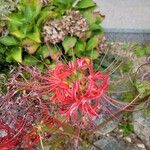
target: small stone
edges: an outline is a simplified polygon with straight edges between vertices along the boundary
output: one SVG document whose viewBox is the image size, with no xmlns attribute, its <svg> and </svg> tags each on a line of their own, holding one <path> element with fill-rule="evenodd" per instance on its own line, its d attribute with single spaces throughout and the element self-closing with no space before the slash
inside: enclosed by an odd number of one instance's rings
<svg viewBox="0 0 150 150">
<path fill-rule="evenodd" d="M 143 108 L 142 110 L 138 109 L 144 106 L 139 105 L 136 109 L 135 107 L 135 110 L 139 110 L 140 111 L 134 111 L 133 114 L 133 122 L 134 130 L 135 134 L 139 137 L 146 146 L 150 149 L 150 115 L 145 115 L 144 110 Z"/>
<path fill-rule="evenodd" d="M 131 143 L 132 141 L 130 137 L 126 137 L 125 139 L 129 142 Z"/>
<path fill-rule="evenodd" d="M 122 139 L 119 139 L 115 137 L 111 136 L 107 137 L 103 137 L 99 140 L 94 143 L 94 144 L 102 150 L 140 150 L 142 149 L 128 142 L 126 142 Z M 95 148 L 94 146 L 89 149 L 91 150 L 97 150 L 97 148 Z"/>
<path fill-rule="evenodd" d="M 121 129 L 118 131 L 121 133 L 124 131 Z"/>
<path fill-rule="evenodd" d="M 144 144 L 138 144 L 136 145 L 140 148 L 143 148 L 144 150 L 145 146 Z"/>
</svg>

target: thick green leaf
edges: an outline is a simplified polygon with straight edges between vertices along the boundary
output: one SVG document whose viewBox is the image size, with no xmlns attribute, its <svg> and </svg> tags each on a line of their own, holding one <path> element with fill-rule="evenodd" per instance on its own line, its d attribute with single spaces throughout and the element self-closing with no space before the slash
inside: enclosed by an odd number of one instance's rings
<svg viewBox="0 0 150 150">
<path fill-rule="evenodd" d="M 7 53 L 7 58 L 5 59 L 9 62 L 11 62 L 12 59 L 20 63 L 22 63 L 22 48 L 20 47 L 15 47 L 13 48 L 12 48 L 10 52 Z"/>
<path fill-rule="evenodd" d="M 86 50 L 92 50 L 98 46 L 99 42 L 99 38 L 96 36 L 92 37 L 88 42 L 86 48 Z"/>
<path fill-rule="evenodd" d="M 14 46 L 19 44 L 18 40 L 12 36 L 5 36 L 0 38 L 0 43 L 4 44 L 2 45 L 10 46 Z"/>
<path fill-rule="evenodd" d="M 96 5 L 94 1 L 92 0 L 82 0 L 78 2 L 76 6 L 77 8 L 82 9 L 92 7 Z"/>
<path fill-rule="evenodd" d="M 65 52 L 66 54 L 68 50 L 74 47 L 77 41 L 78 40 L 74 37 L 69 36 L 65 37 L 65 38 L 62 44 L 63 44 L 64 50 L 65 48 Z"/>
</svg>

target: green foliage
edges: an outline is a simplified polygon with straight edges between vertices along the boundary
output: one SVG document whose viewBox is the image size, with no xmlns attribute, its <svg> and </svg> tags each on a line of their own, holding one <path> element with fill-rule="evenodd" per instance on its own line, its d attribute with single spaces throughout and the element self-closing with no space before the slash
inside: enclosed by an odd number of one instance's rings
<svg viewBox="0 0 150 150">
<path fill-rule="evenodd" d="M 119 125 L 119 129 L 121 129 L 123 133 L 124 136 L 127 136 L 134 132 L 134 128 L 131 119 L 132 121 L 132 119 L 131 115 L 132 117 L 131 113 L 124 113 L 122 121 Z"/>
<path fill-rule="evenodd" d="M 96 49 L 99 43 L 101 35 L 103 31 L 100 25 L 102 18 L 99 14 L 93 14 L 96 7 L 95 1 L 91 0 L 50 0 L 48 6 L 43 6 L 41 0 L 23 0 L 14 2 L 17 5 L 11 14 L 8 15 L 6 23 L 7 23 L 7 28 L 9 32 L 8 36 L 0 37 L 0 42 L 5 48 L 5 54 L 0 51 L 0 56 L 4 61 L 0 63 L 6 62 L 11 63 L 15 61 L 21 63 L 25 63 L 29 64 L 29 59 L 32 54 L 37 59 L 41 59 L 45 61 L 48 57 L 56 57 L 61 54 L 59 52 L 62 48 L 62 51 L 67 59 L 69 59 L 73 56 L 74 57 L 80 57 L 85 56 L 90 57 L 94 59 L 98 58 L 99 54 Z M 46 20 L 58 17 L 60 18 L 65 15 L 68 10 L 79 10 L 83 16 L 86 20 L 89 26 L 89 29 L 84 37 L 82 38 L 73 37 L 69 35 L 65 38 L 61 45 L 57 45 L 58 48 L 50 46 L 50 52 L 45 44 L 43 46 L 41 34 L 43 25 Z M 32 62 L 35 62 L 34 58 Z M 36 63 L 30 63 L 33 64 L 38 64 Z"/>
<path fill-rule="evenodd" d="M 150 116 L 150 106 L 149 106 L 145 109 L 144 114 L 146 116 Z"/>
<path fill-rule="evenodd" d="M 16 11 L 12 12 L 7 18 L 7 24 L 9 32 L 9 35 L 0 38 L 0 43 L 2 44 L 9 49 L 5 54 L 7 55 L 6 58 L 6 62 L 10 63 L 15 60 L 16 61 L 20 63 L 22 63 L 22 59 L 23 59 L 27 56 L 22 56 L 23 51 L 25 51 L 29 54 L 34 54 L 42 43 L 41 42 L 41 28 L 43 24 L 48 18 L 52 18 L 56 16 L 58 14 L 54 11 L 52 11 L 52 6 L 48 7 L 43 7 L 43 6 L 40 0 L 22 0 L 17 6 L 17 7 Z M 23 54 L 27 55 L 26 53 Z"/>
<path fill-rule="evenodd" d="M 7 64 L 8 66 L 9 64 L 10 63 L 6 62 L 6 57 L 7 57 L 6 53 L 8 50 L 9 49 L 5 46 L 1 44 L 0 45 L 0 72 L 7 67 L 8 68 Z"/>
<path fill-rule="evenodd" d="M 92 7 L 96 6 L 96 5 L 93 0 L 82 0 L 78 2 L 76 6 L 76 8 L 81 9 L 89 8 Z"/>
<path fill-rule="evenodd" d="M 130 123 L 123 123 L 118 127 L 121 129 L 122 129 L 124 137 L 125 136 L 127 136 L 134 132 L 134 128 L 132 124 Z"/>
<path fill-rule="evenodd" d="M 124 61 L 124 62 L 121 67 L 121 71 L 124 73 L 130 73 L 128 72 L 132 71 L 133 67 L 134 66 L 132 61 L 128 60 L 129 61 Z"/>
<path fill-rule="evenodd" d="M 65 50 L 65 53 L 67 53 L 69 49 L 73 48 L 75 45 L 77 41 L 78 40 L 74 37 L 69 36 L 71 37 L 69 37 L 68 35 L 67 38 L 66 36 L 62 44 Z"/>
<path fill-rule="evenodd" d="M 86 50 L 92 50 L 97 47 L 99 43 L 99 39 L 95 36 L 91 38 L 90 38 L 87 43 Z"/>
<path fill-rule="evenodd" d="M 140 96 L 140 98 L 143 98 L 150 95 L 150 81 L 145 80 L 141 81 L 142 80 L 136 80 L 135 84 L 138 92 L 139 92 Z"/>
<path fill-rule="evenodd" d="M 137 57 L 149 56 L 150 54 L 150 45 L 136 45 L 134 49 L 135 49 L 135 53 Z"/>
<path fill-rule="evenodd" d="M 135 53 L 137 57 L 141 57 L 145 55 L 145 52 L 142 46 L 138 45 L 140 46 L 136 46 L 135 51 Z"/>
<path fill-rule="evenodd" d="M 0 43 L 6 46 L 15 46 L 19 44 L 18 40 L 14 37 L 12 36 L 5 36 L 0 38 Z"/>
<path fill-rule="evenodd" d="M 98 51 L 96 49 L 100 42 L 100 39 L 102 35 L 103 31 L 103 30 L 100 24 L 102 22 L 103 18 L 100 14 L 94 12 L 96 7 L 96 5 L 94 1 L 92 0 L 75 0 L 74 3 L 72 3 L 68 0 L 64 1 L 58 0 L 58 1 L 67 7 L 67 3 L 69 7 L 72 4 L 71 10 L 72 9 L 79 10 L 80 12 L 86 20 L 86 21 L 88 24 L 88 30 L 83 38 L 76 38 L 71 36 L 67 36 L 62 43 L 63 46 L 62 46 L 65 52 L 65 53 L 66 58 L 68 54 L 69 58 L 70 58 L 70 56 L 80 57 L 84 56 L 89 57 L 93 59 L 97 59 L 99 55 Z M 61 50 L 61 45 L 60 48 Z"/>
<path fill-rule="evenodd" d="M 135 95 L 136 94 L 132 91 L 130 92 L 126 92 L 122 94 L 121 99 L 127 102 L 128 101 L 129 102 L 134 99 Z"/>
<path fill-rule="evenodd" d="M 10 61 L 15 60 L 17 62 L 21 63 L 22 61 L 22 48 L 20 47 L 13 47 L 10 51 L 8 55 L 7 56 L 6 61 L 8 62 L 12 62 Z"/>
</svg>

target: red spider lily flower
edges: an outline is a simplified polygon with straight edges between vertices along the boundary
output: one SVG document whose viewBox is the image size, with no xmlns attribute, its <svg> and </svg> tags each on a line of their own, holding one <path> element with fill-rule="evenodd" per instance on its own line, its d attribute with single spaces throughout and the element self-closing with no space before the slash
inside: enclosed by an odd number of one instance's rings
<svg viewBox="0 0 150 150">
<path fill-rule="evenodd" d="M 53 69 L 43 73 L 39 73 L 35 68 L 31 69 L 29 68 L 25 70 L 27 71 L 31 74 L 33 81 L 26 82 L 25 84 L 29 84 L 30 85 L 25 85 L 21 83 L 20 85 L 25 87 L 25 90 L 29 91 L 31 90 L 35 92 L 39 96 L 41 96 L 49 94 L 51 103 L 57 105 L 57 108 L 59 108 L 59 113 L 67 115 L 69 117 L 76 117 L 84 115 L 87 115 L 91 117 L 94 116 L 98 116 L 98 112 L 100 107 L 101 109 L 100 102 L 103 98 L 104 100 L 104 95 L 106 95 L 108 87 L 109 80 L 109 76 L 105 74 L 102 72 L 95 72 L 94 73 L 92 60 L 91 60 L 87 58 L 80 58 L 82 59 L 77 59 L 73 62 L 69 62 L 68 64 L 64 64 L 60 62 L 56 65 Z"/>
<path fill-rule="evenodd" d="M 110 77 L 106 73 L 98 71 L 96 73 L 93 68 L 93 63 L 91 59 L 85 58 L 81 58 L 74 61 L 68 62 L 68 64 L 63 64 L 62 62 L 58 62 L 58 63 L 54 68 L 44 72 L 41 72 L 34 67 L 30 68 L 23 67 L 21 68 L 28 72 L 31 76 L 30 80 L 23 83 L 19 78 L 16 78 L 20 81 L 16 83 L 12 82 L 11 83 L 12 88 L 21 89 L 27 91 L 29 99 L 35 98 L 39 98 L 39 108 L 46 110 L 43 112 L 46 116 L 58 114 L 64 115 L 68 118 L 72 118 L 76 120 L 83 117 L 92 118 L 99 115 L 102 110 L 106 111 L 112 115 L 112 112 L 107 106 L 108 103 L 120 111 L 121 107 L 116 105 L 121 102 L 112 99 L 107 96 L 108 88 Z M 50 100 L 45 101 L 44 96 L 48 97 Z M 53 121 L 50 118 L 50 126 Z"/>
<path fill-rule="evenodd" d="M 51 93 L 52 91 L 53 95 L 50 100 L 54 103 L 58 104 L 60 108 L 60 112 L 65 114 L 69 116 L 70 117 L 74 116 L 74 117 L 78 115 L 79 112 L 86 114 L 90 116 L 98 116 L 98 112 L 97 114 L 99 103 L 103 98 L 107 91 L 109 81 L 109 77 L 105 74 L 101 72 L 94 72 L 92 62 L 91 60 L 84 58 L 80 58 L 82 59 L 78 59 L 74 62 L 69 62 L 69 64 L 68 65 L 64 64 L 59 65 L 54 68 L 51 73 L 51 77 L 49 77 L 50 84 L 52 88 Z M 54 86 L 52 85 L 58 85 L 56 86 L 52 87 Z"/>
</svg>

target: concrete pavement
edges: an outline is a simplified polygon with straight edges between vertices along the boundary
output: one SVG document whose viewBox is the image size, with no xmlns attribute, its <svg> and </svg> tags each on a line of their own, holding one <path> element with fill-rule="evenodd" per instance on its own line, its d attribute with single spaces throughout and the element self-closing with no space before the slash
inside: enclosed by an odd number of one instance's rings
<svg viewBox="0 0 150 150">
<path fill-rule="evenodd" d="M 102 24 L 105 29 L 106 32 L 109 37 L 107 37 L 111 40 L 115 40 L 128 41 L 132 40 L 136 42 L 149 42 L 150 40 L 150 0 L 96 0 L 94 1 L 98 4 L 100 12 L 106 16 L 106 18 Z M 122 36 L 123 34 L 123 38 Z"/>
</svg>

